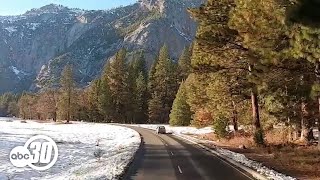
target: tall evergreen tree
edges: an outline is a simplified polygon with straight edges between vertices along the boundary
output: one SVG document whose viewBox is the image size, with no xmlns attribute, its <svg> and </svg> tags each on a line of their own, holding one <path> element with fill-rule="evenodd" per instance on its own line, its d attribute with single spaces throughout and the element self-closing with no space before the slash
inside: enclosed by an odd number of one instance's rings
<svg viewBox="0 0 320 180">
<path fill-rule="evenodd" d="M 68 124 L 71 119 L 73 115 L 74 111 L 75 99 L 75 83 L 73 77 L 73 71 L 71 65 L 66 65 L 62 72 L 61 79 L 60 78 L 61 89 L 61 93 L 59 101 L 59 105 L 58 108 L 61 115 L 61 116 L 66 118 Z"/>
<path fill-rule="evenodd" d="M 20 114 L 19 116 L 23 119 L 27 119 L 27 109 L 26 109 L 28 102 L 27 96 L 26 92 L 23 92 L 18 102 L 19 110 L 19 114 Z"/>
<path fill-rule="evenodd" d="M 249 1 L 239 0 L 232 1 L 228 0 L 218 1 L 210 0 L 204 5 L 197 9 L 191 11 L 194 17 L 198 20 L 199 24 L 197 35 L 197 40 L 194 46 L 192 64 L 195 74 L 201 77 L 203 73 L 210 74 L 214 73 L 226 74 L 233 79 L 237 81 L 244 91 L 246 97 L 247 89 L 251 91 L 252 112 L 253 122 L 256 136 L 259 140 L 258 144 L 263 144 L 262 130 L 259 113 L 259 86 L 263 85 L 263 73 L 266 68 L 265 64 L 273 61 L 276 57 L 277 52 L 282 50 L 284 45 L 283 38 L 285 30 L 284 21 L 284 11 L 275 1 L 271 0 L 266 1 L 256 0 Z M 253 20 L 258 23 L 252 24 Z"/>
<path fill-rule="evenodd" d="M 103 73 L 101 79 L 100 91 L 100 95 L 98 98 L 99 104 L 99 108 L 100 112 L 104 117 L 104 121 L 107 122 L 111 122 L 113 117 L 114 117 L 115 112 L 114 111 L 114 106 L 112 98 L 112 96 L 109 84 L 109 79 L 108 77 L 111 69 L 110 68 L 110 62 L 106 62 L 108 63 L 105 65 Z"/>
<path fill-rule="evenodd" d="M 162 107 L 163 109 L 162 101 L 160 97 L 160 96 L 155 93 L 153 93 L 152 92 L 151 97 L 148 102 L 148 114 L 149 120 L 148 118 L 148 123 L 154 123 L 159 122 L 160 124 L 160 120 L 164 118 L 164 115 L 161 113 L 163 112 Z"/>
<path fill-rule="evenodd" d="M 88 89 L 88 93 L 87 91 L 88 96 L 89 114 L 89 119 L 94 122 L 101 122 L 101 118 L 102 118 L 100 113 L 99 106 L 99 98 L 102 94 L 101 93 L 102 89 L 101 84 L 101 80 L 99 79 L 93 81 Z"/>
<path fill-rule="evenodd" d="M 147 113 L 148 107 L 147 103 L 148 99 L 147 82 L 147 70 L 146 63 L 143 50 L 137 54 L 131 63 L 130 68 L 130 75 L 132 98 L 132 103 L 133 119 L 133 123 L 140 123 L 147 122 Z"/>
<path fill-rule="evenodd" d="M 54 122 L 55 121 L 57 120 L 57 105 L 58 97 L 57 92 L 53 89 L 48 89 L 43 92 L 39 93 L 39 98 L 37 101 L 37 111 L 41 113 L 42 114 L 42 118 L 45 119 L 52 118 Z"/>
<path fill-rule="evenodd" d="M 111 63 L 110 66 L 110 72 L 108 75 L 108 81 L 110 90 L 112 97 L 113 102 L 115 107 L 116 117 L 115 121 L 121 122 L 124 123 L 128 122 L 130 117 L 129 116 L 128 112 L 130 112 L 130 99 L 129 88 L 128 67 L 126 57 L 126 51 L 125 49 L 121 49 L 120 51 L 116 53 L 115 58 Z"/>
<path fill-rule="evenodd" d="M 315 79 L 313 83 L 312 95 L 318 102 L 318 110 L 319 114 L 318 119 L 320 119 L 320 58 L 320 52 L 319 50 L 320 46 L 319 42 L 320 28 L 320 3 L 316 0 L 299 0 L 293 5 L 288 14 L 288 25 L 292 31 L 290 31 L 290 36 L 291 54 L 297 59 L 302 60 L 306 60 L 312 63 L 314 67 L 313 71 Z M 320 131 L 320 120 L 318 122 L 318 128 Z M 320 139 L 319 137 L 318 147 L 320 148 Z"/>
<path fill-rule="evenodd" d="M 186 79 L 191 72 L 191 56 L 190 52 L 191 53 L 189 48 L 187 46 L 183 51 L 179 59 L 178 63 L 179 77 L 180 75 L 179 80 L 179 81 L 183 80 L 187 80 Z"/>
<path fill-rule="evenodd" d="M 278 63 L 279 63 L 281 52 L 285 49 L 288 42 L 286 36 L 286 27 L 284 23 L 285 19 L 285 10 L 282 4 L 274 0 L 268 0 L 264 1 L 258 0 L 247 1 L 243 0 L 235 0 L 235 7 L 231 13 L 230 18 L 229 26 L 237 32 L 239 37 L 236 43 L 245 49 L 245 56 L 242 56 L 241 60 L 246 62 L 248 66 L 244 66 L 248 72 L 248 79 L 251 84 L 251 98 L 253 110 L 253 119 L 254 123 L 256 139 L 257 144 L 263 144 L 262 130 L 259 113 L 259 97 L 261 86 L 265 86 L 268 76 L 264 76 L 270 71 L 270 67 Z M 252 24 L 253 19 L 256 23 Z"/>
<path fill-rule="evenodd" d="M 141 72 L 142 74 L 146 79 L 148 75 L 146 63 L 144 52 L 145 51 L 141 51 L 137 53 L 133 59 L 132 63 L 132 67 L 134 71 L 133 75 L 134 75 L 135 78 L 137 78 Z"/>
<path fill-rule="evenodd" d="M 0 116 L 5 116 L 9 115 L 14 116 L 18 116 L 19 114 L 18 105 L 18 96 L 14 94 L 10 93 L 5 93 L 2 95 L 0 95 Z"/>
<path fill-rule="evenodd" d="M 135 99 L 134 98 L 135 106 L 134 112 L 135 114 L 135 119 L 134 123 L 146 123 L 147 121 L 147 112 L 148 108 L 147 89 L 147 81 L 145 76 L 143 72 L 140 72 L 135 82 L 135 87 L 134 91 Z"/>
<path fill-rule="evenodd" d="M 152 87 L 153 89 L 151 93 L 151 102 L 152 98 L 159 98 L 161 102 L 161 109 L 152 109 L 157 106 L 149 106 L 149 114 L 161 113 L 161 116 L 160 114 L 155 116 L 149 116 L 149 118 L 154 117 L 160 117 L 160 119 L 150 119 L 151 122 L 168 123 L 169 121 L 169 115 L 172 104 L 176 93 L 178 88 L 176 69 L 177 68 L 175 63 L 171 60 L 169 56 L 168 48 L 165 44 L 161 49 L 159 53 L 159 59 L 156 65 L 154 74 L 153 75 L 154 87 Z"/>
<path fill-rule="evenodd" d="M 152 64 L 148 73 L 148 98 L 149 100 L 154 92 L 154 87 L 156 86 L 155 77 L 156 67 L 158 63 L 158 57 L 156 57 Z"/>
<path fill-rule="evenodd" d="M 205 112 L 210 111 L 212 116 L 220 114 L 222 110 L 228 114 L 233 114 L 228 117 L 232 118 L 236 129 L 237 110 L 234 104 L 236 103 L 235 95 L 242 93 L 246 93 L 247 83 L 244 83 L 245 76 L 243 68 L 246 64 L 246 62 L 242 60 L 238 60 L 247 49 L 237 44 L 236 40 L 238 36 L 237 31 L 233 30 L 229 27 L 229 15 L 231 10 L 235 5 L 234 1 L 225 0 L 219 1 L 209 0 L 206 4 L 197 9 L 193 9 L 190 11 L 199 23 L 199 27 L 197 33 L 197 38 L 193 46 L 192 66 L 193 72 L 189 77 L 187 81 L 189 101 L 192 108 L 195 112 Z M 216 78 L 219 77 L 223 77 L 228 76 L 230 80 L 234 79 L 233 83 L 226 83 L 225 78 Z M 239 86 L 240 86 L 245 90 L 237 92 Z M 203 124 L 202 121 L 196 124 Z M 194 121 L 198 121 L 197 117 Z M 203 121 L 203 118 L 198 119 Z"/>
<path fill-rule="evenodd" d="M 191 121 L 192 115 L 189 104 L 187 102 L 186 89 L 185 84 L 183 81 L 180 86 L 175 99 L 173 103 L 172 109 L 170 115 L 170 125 L 175 126 L 189 126 Z"/>
</svg>

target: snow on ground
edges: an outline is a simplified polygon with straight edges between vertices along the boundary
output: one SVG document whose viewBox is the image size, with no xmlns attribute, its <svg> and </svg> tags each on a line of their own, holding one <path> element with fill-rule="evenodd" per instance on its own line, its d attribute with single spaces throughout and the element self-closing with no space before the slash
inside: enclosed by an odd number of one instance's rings
<svg viewBox="0 0 320 180">
<path fill-rule="evenodd" d="M 16 67 L 12 66 L 10 66 L 10 69 L 17 75 L 21 74 L 20 73 L 20 72 Z"/>
<path fill-rule="evenodd" d="M 12 26 L 7 27 L 5 29 L 11 34 L 17 31 L 16 27 Z"/>
<path fill-rule="evenodd" d="M 318 138 L 319 136 L 319 132 L 317 128 L 314 128 L 313 130 L 313 134 L 315 138 Z"/>
<path fill-rule="evenodd" d="M 295 180 L 295 178 L 291 177 L 275 171 L 264 166 L 261 163 L 248 159 L 245 155 L 238 153 L 233 152 L 229 150 L 217 147 L 216 147 L 215 151 L 224 156 L 242 164 L 255 170 L 259 173 L 265 176 L 269 179 L 274 180 Z M 207 140 L 200 140 L 196 138 L 187 135 L 190 134 L 205 134 L 213 132 L 213 130 L 209 127 L 198 129 L 194 127 L 172 127 L 168 125 L 160 125 L 166 127 L 167 133 L 171 132 L 175 135 L 182 137 L 201 144 L 205 144 L 209 143 L 211 144 L 215 144 L 215 142 Z M 158 125 L 134 125 L 141 127 L 149 129 L 155 130 Z"/>
<path fill-rule="evenodd" d="M 34 31 L 42 24 L 40 23 L 28 23 L 26 24 L 29 29 Z"/>
<path fill-rule="evenodd" d="M 169 125 L 151 124 L 153 125 L 147 124 L 141 124 L 137 125 L 133 125 L 136 126 L 149 129 L 155 130 L 157 126 L 165 126 L 166 130 L 167 133 L 180 134 L 205 134 L 213 132 L 212 128 L 210 127 L 200 128 L 200 129 L 193 127 L 173 127 Z"/>
<path fill-rule="evenodd" d="M 32 121 L 27 121 L 27 123 L 21 123 L 20 120 L 13 120 L 6 118 L 0 118 L 0 180 L 7 179 L 52 179 L 56 180 L 65 179 L 117 179 L 117 176 L 121 175 L 139 147 L 140 143 L 140 137 L 138 133 L 133 130 L 123 127 L 104 124 L 82 123 L 65 124 L 43 123 L 39 123 Z M 26 141 L 31 137 L 39 134 L 46 135 L 50 137 L 57 143 L 59 151 L 59 156 L 55 165 L 47 171 L 35 171 L 28 167 L 24 168 L 16 168 L 9 162 L 9 154 L 12 149 L 17 146 L 23 146 Z M 98 160 L 93 154 L 98 151 L 102 151 L 102 157 Z M 99 140 L 99 146 L 96 145 Z"/>
</svg>

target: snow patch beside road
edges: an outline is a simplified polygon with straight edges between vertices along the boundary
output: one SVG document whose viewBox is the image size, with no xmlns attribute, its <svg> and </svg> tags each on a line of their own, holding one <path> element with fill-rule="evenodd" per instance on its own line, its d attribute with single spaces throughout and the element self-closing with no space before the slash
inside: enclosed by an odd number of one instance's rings
<svg viewBox="0 0 320 180">
<path fill-rule="evenodd" d="M 147 124 L 141 124 L 137 125 L 133 125 L 136 126 L 149 129 L 156 130 L 156 127 L 159 126 L 165 126 L 167 133 L 180 134 L 203 134 L 212 133 L 213 131 L 211 127 L 200 128 L 200 129 L 193 127 L 173 127 L 169 125 L 165 125 L 157 124 L 159 125 L 151 124 L 153 125 Z"/>
<path fill-rule="evenodd" d="M 0 179 L 31 179 L 35 180 L 46 179 L 62 180 L 63 179 L 118 179 L 130 162 L 138 149 L 141 141 L 140 136 L 137 132 L 128 128 L 104 124 L 83 123 L 65 124 L 43 123 L 39 123 L 32 121 L 27 121 L 27 123 L 21 123 L 20 120 L 13 120 L 11 123 L 8 118 L 0 118 Z M 9 162 L 9 153 L 14 147 L 23 145 L 31 137 L 39 134 L 46 135 L 50 137 L 58 144 L 59 154 L 58 160 L 54 166 L 48 170 L 41 172 L 33 170 L 29 167 L 23 168 L 16 168 Z M 101 158 L 94 157 L 95 152 L 100 152 Z M 95 145 L 99 142 L 99 146 Z"/>
</svg>

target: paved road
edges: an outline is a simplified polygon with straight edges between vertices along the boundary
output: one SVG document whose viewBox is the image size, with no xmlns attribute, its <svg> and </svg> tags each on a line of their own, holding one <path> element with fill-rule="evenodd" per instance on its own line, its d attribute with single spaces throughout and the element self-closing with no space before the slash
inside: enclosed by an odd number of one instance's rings
<svg viewBox="0 0 320 180">
<path fill-rule="evenodd" d="M 138 152 L 126 175 L 123 179 L 128 180 L 203 180 L 247 180 L 254 179 L 245 173 L 229 164 L 228 164 L 216 156 L 199 148 L 198 146 L 188 143 L 181 139 L 169 134 L 164 135 L 162 134 L 158 135 L 154 133 L 154 131 L 136 127 L 130 127 L 140 133 L 143 139 L 142 147 Z"/>
</svg>

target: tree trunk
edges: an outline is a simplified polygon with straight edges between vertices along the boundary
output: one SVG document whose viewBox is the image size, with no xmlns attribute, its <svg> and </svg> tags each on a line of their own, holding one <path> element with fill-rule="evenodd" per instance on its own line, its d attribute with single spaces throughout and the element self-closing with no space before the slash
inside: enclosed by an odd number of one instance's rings
<svg viewBox="0 0 320 180">
<path fill-rule="evenodd" d="M 55 111 L 53 114 L 53 121 L 56 122 L 57 120 L 57 113 Z"/>
<path fill-rule="evenodd" d="M 255 86 L 251 88 L 251 96 L 252 106 L 252 110 L 253 124 L 256 130 L 256 131 L 261 129 L 260 119 L 259 114 L 259 109 L 258 98 L 257 87 Z M 249 73 L 252 77 L 253 68 L 253 65 L 249 64 L 248 71 L 249 69 Z"/>
<path fill-rule="evenodd" d="M 236 105 L 234 101 L 232 101 L 233 111 L 233 115 L 232 119 L 233 121 L 234 131 L 237 132 L 238 130 L 238 115 Z"/>
<path fill-rule="evenodd" d="M 253 89 L 251 92 L 252 109 L 252 111 L 253 123 L 256 130 L 260 130 L 261 128 L 259 113 L 259 109 L 258 98 L 257 94 Z"/>
<path fill-rule="evenodd" d="M 320 97 L 318 97 L 318 101 L 319 115 L 317 124 L 318 126 L 318 149 L 320 149 Z"/>
<path fill-rule="evenodd" d="M 320 97 L 318 94 L 318 105 L 319 115 L 317 119 L 318 119 L 317 126 L 318 124 L 318 149 L 320 149 Z M 320 84 L 320 61 L 317 61 L 316 64 L 315 70 L 315 74 L 317 79 L 317 83 Z"/>
<path fill-rule="evenodd" d="M 318 148 L 320 151 L 320 123 L 318 119 Z"/>
<path fill-rule="evenodd" d="M 70 119 L 70 118 L 71 112 L 70 114 L 71 108 L 71 96 L 70 98 L 71 94 L 70 90 L 69 89 L 68 96 L 68 104 L 67 117 L 67 123 L 69 123 Z"/>
<path fill-rule="evenodd" d="M 264 140 L 263 133 L 261 128 L 259 112 L 258 94 L 256 85 L 252 85 L 254 86 L 251 88 L 251 92 L 252 110 L 253 124 L 255 129 L 254 132 L 254 139 L 256 144 L 260 145 L 264 145 Z M 252 76 L 253 74 L 253 65 L 250 64 L 248 68 L 249 72 L 250 72 L 249 75 Z"/>
<path fill-rule="evenodd" d="M 251 95 L 252 105 L 252 109 L 253 123 L 255 128 L 254 133 L 254 140 L 256 144 L 260 146 L 260 145 L 264 145 L 264 138 L 263 133 L 260 122 L 259 111 L 258 97 L 256 91 L 252 90 Z"/>
<path fill-rule="evenodd" d="M 288 135 L 287 133 L 288 137 L 287 142 L 292 142 L 293 140 L 293 129 L 291 124 L 291 120 L 289 116 L 287 119 L 286 127 L 287 125 L 287 129 Z"/>
<path fill-rule="evenodd" d="M 306 125 L 306 123 L 305 116 L 307 112 L 306 108 L 306 104 L 303 100 L 301 103 L 301 131 L 300 140 L 305 142 L 309 141 L 307 139 L 308 132 L 308 129 Z"/>
<path fill-rule="evenodd" d="M 67 114 L 67 123 L 69 123 L 70 119 L 70 114 L 68 109 Z"/>
</svg>

